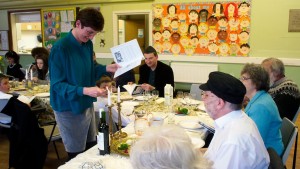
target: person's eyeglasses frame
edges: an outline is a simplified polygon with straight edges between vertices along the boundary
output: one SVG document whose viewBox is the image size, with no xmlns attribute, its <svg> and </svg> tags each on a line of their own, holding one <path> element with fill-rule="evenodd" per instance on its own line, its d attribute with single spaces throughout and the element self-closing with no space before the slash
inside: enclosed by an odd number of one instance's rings
<svg viewBox="0 0 300 169">
<path fill-rule="evenodd" d="M 245 81 L 251 79 L 251 77 L 249 77 L 241 76 L 240 79 L 241 81 Z"/>
</svg>

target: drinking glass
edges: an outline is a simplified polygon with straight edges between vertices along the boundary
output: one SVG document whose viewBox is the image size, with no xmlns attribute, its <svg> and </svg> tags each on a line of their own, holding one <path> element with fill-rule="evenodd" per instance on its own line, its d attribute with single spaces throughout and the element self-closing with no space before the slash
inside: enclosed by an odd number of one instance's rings
<svg viewBox="0 0 300 169">
<path fill-rule="evenodd" d="M 135 112 L 135 117 L 134 126 L 135 134 L 139 136 L 141 136 L 144 132 L 149 126 L 149 122 L 148 115 L 145 111 L 140 111 L 142 112 Z"/>
<path fill-rule="evenodd" d="M 188 92 L 184 92 L 183 96 L 184 94 L 184 100 L 187 105 L 189 105 L 190 101 L 190 93 Z"/>
<path fill-rule="evenodd" d="M 177 94 L 176 98 L 178 99 L 182 99 L 183 97 L 183 91 L 178 91 Z"/>
<path fill-rule="evenodd" d="M 153 101 L 155 101 L 159 96 L 159 91 L 157 90 L 153 90 L 151 93 Z"/>
<path fill-rule="evenodd" d="M 151 97 L 151 95 L 150 91 L 144 91 L 143 94 L 143 99 L 145 105 Z"/>
<path fill-rule="evenodd" d="M 13 80 L 14 86 L 15 88 L 19 88 L 19 78 L 14 78 Z"/>
</svg>

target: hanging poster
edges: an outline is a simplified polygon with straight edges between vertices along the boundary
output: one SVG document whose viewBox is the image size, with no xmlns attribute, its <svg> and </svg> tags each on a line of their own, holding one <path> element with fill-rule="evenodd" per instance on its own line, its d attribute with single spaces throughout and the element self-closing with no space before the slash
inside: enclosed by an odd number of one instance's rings
<svg viewBox="0 0 300 169">
<path fill-rule="evenodd" d="M 73 26 L 75 19 L 76 13 L 76 9 L 75 7 L 73 8 L 69 8 L 49 9 L 45 9 L 41 11 L 42 19 L 42 26 L 43 42 L 43 46 L 50 50 L 55 42 L 59 39 L 67 35 L 69 31 L 73 28 Z"/>
<path fill-rule="evenodd" d="M 158 53 L 172 55 L 192 55 L 223 56 L 249 56 L 250 48 L 249 42 L 250 32 L 250 25 L 251 21 L 250 14 L 250 1 L 227 1 L 225 2 L 202 2 L 188 3 L 166 4 L 153 4 L 152 30 L 153 44 Z"/>
</svg>

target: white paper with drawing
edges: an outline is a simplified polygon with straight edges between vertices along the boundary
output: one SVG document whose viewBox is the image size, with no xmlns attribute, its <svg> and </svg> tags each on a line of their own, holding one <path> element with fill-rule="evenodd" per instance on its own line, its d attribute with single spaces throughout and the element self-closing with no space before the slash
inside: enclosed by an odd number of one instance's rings
<svg viewBox="0 0 300 169">
<path fill-rule="evenodd" d="M 114 77 L 115 78 L 128 71 L 140 65 L 141 64 L 141 60 L 144 58 L 141 50 L 136 39 L 132 40 L 117 46 L 111 48 L 111 50 L 115 63 L 119 64 L 122 67 L 115 72 Z"/>
</svg>

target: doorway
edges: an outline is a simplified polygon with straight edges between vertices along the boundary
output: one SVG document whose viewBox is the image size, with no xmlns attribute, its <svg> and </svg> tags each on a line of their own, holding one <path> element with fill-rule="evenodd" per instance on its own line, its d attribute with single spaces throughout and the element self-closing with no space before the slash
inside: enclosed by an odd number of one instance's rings
<svg viewBox="0 0 300 169">
<path fill-rule="evenodd" d="M 136 39 L 138 39 L 137 40 L 142 51 L 143 53 L 145 48 L 151 44 L 152 36 L 151 32 L 149 32 L 149 26 L 151 23 L 150 15 L 151 17 L 151 11 L 127 11 L 123 12 L 115 12 L 113 13 L 114 35 L 118 35 L 114 37 L 114 46 L 118 45 L 131 40 Z"/>
</svg>

